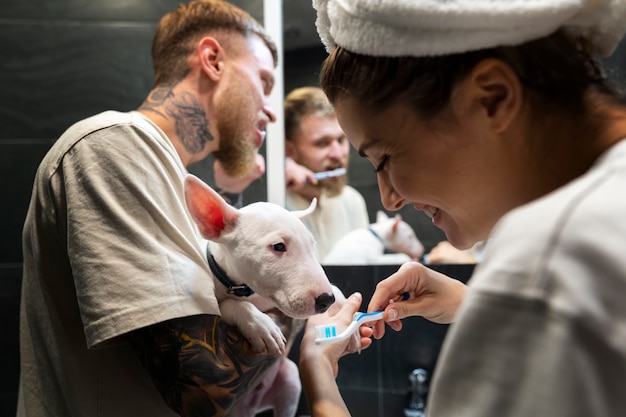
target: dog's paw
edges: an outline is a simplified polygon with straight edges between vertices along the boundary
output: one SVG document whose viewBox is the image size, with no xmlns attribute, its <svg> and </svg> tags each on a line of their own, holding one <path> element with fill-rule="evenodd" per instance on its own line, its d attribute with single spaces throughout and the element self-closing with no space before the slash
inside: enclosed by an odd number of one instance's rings
<svg viewBox="0 0 626 417">
<path fill-rule="evenodd" d="M 254 351 L 260 353 L 264 352 L 273 357 L 283 355 L 286 350 L 286 339 L 278 325 L 268 316 L 264 313 L 260 313 L 251 324 L 249 331 L 241 331 L 250 343 Z"/>
<path fill-rule="evenodd" d="M 260 311 L 251 303 L 247 301 L 226 299 L 220 305 L 223 319 L 228 323 L 237 327 L 241 333 L 250 343 L 253 351 L 260 353 L 266 353 L 272 357 L 284 354 L 286 350 L 286 340 L 280 328 L 271 317 Z"/>
</svg>

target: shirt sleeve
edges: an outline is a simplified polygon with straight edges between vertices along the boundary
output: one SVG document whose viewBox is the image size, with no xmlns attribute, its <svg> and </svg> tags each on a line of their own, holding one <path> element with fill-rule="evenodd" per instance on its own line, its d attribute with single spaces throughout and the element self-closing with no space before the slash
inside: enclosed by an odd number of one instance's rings
<svg viewBox="0 0 626 417">
<path fill-rule="evenodd" d="M 78 302 L 89 346 L 93 346 L 119 335 L 138 328 L 173 318 L 202 313 L 220 314 L 213 292 L 214 288 L 202 253 L 202 242 L 195 226 L 187 213 L 183 196 L 183 175 L 171 152 L 144 132 L 129 125 L 116 125 L 90 134 L 77 143 L 65 156 L 57 173 L 57 192 L 65 195 L 68 250 Z"/>
</svg>

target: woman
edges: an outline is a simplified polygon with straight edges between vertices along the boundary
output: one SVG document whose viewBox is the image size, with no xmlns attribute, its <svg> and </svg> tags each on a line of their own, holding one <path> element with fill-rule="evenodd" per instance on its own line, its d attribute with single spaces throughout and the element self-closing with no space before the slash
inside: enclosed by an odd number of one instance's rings
<svg viewBox="0 0 626 417">
<path fill-rule="evenodd" d="M 383 206 L 392 211 L 408 204 L 425 212 L 460 250 L 489 237 L 489 248 L 468 286 L 415 263 L 406 264 L 378 285 L 367 311 L 385 310 L 385 322 L 400 331 L 402 318 L 419 315 L 438 323 L 451 323 L 431 386 L 428 404 L 429 416 L 618 416 L 626 407 L 626 308 L 622 302 L 626 289 L 626 108 L 618 92 L 606 78 L 594 55 L 612 52 L 626 29 L 626 2 L 552 0 L 523 2 L 458 0 L 454 2 L 408 1 L 316 1 L 319 33 L 330 53 L 322 69 L 321 82 L 352 145 L 375 166 Z M 302 380 L 315 416 L 333 415 L 317 409 L 321 396 L 342 403 L 338 390 L 311 390 L 318 380 L 328 380 L 328 371 L 344 351 L 337 345 L 334 351 L 303 342 Z M 373 326 L 376 339 L 384 335 L 384 322 Z M 388 302 L 407 291 L 411 296 L 408 301 Z"/>
</svg>

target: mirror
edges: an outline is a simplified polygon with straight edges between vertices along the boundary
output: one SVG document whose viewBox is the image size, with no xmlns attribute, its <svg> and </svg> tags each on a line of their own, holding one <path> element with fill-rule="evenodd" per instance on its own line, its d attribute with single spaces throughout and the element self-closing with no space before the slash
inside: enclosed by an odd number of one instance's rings
<svg viewBox="0 0 626 417">
<path fill-rule="evenodd" d="M 296 0 L 283 0 L 283 40 L 283 90 L 285 95 L 297 87 L 319 85 L 319 69 L 327 54 L 319 39 L 315 26 L 316 14 L 310 1 Z M 367 160 L 360 157 L 354 149 L 350 148 L 350 159 L 347 179 L 349 185 L 359 192 L 365 201 L 369 218 L 370 228 L 377 223 L 379 210 L 389 217 L 397 214 L 384 211 L 380 199 L 376 176 Z M 406 207 L 398 211 L 403 221 L 411 227 L 427 253 L 439 242 L 446 239 L 442 231 L 434 227 L 427 216 L 410 207 Z M 266 174 L 250 186 L 244 194 L 244 204 L 256 201 L 268 201 L 267 185 L 269 180 Z M 263 0 L 231 0 L 231 2 L 245 9 L 260 21 L 264 21 Z M 273 139 L 269 136 L 260 151 L 267 159 L 267 143 Z M 367 229 L 367 238 L 373 237 L 372 245 L 380 245 L 379 240 Z M 401 257 L 387 257 L 387 262 L 396 263 Z M 266 167 L 270 171 L 275 165 Z M 363 263 L 355 260 L 351 264 Z M 344 264 L 351 261 L 343 260 Z"/>
</svg>

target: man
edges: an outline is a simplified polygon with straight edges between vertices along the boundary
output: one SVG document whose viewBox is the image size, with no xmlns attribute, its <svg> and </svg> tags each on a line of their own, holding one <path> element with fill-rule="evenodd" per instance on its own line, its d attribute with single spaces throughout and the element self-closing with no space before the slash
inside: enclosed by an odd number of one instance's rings
<svg viewBox="0 0 626 417">
<path fill-rule="evenodd" d="M 343 168 L 347 169 L 349 160 L 349 144 L 337 120 L 332 106 L 321 89 L 314 87 L 303 87 L 294 90 L 288 94 L 284 101 L 285 123 L 286 180 L 287 184 L 286 207 L 290 210 L 300 210 L 308 207 L 313 198 L 319 199 L 316 211 L 302 220 L 313 234 L 316 240 L 317 257 L 321 261 L 339 239 L 352 230 L 370 225 L 365 201 L 360 193 L 347 184 L 347 175 L 316 181 L 313 173 Z"/>
<path fill-rule="evenodd" d="M 155 85 L 138 111 L 124 113 L 109 111 L 84 120 L 69 128 L 45 156 L 38 170 L 23 233 L 24 267 L 21 307 L 21 376 L 17 416 L 122 416 L 224 415 L 239 398 L 258 383 L 275 358 L 253 351 L 237 330 L 222 323 L 199 232 L 186 211 L 182 187 L 187 166 L 213 154 L 229 177 L 245 177 L 254 167 L 267 123 L 276 120 L 268 99 L 273 84 L 277 50 L 260 25 L 246 13 L 220 0 L 193 0 L 163 17 L 157 28 L 152 49 Z"/>
</svg>

